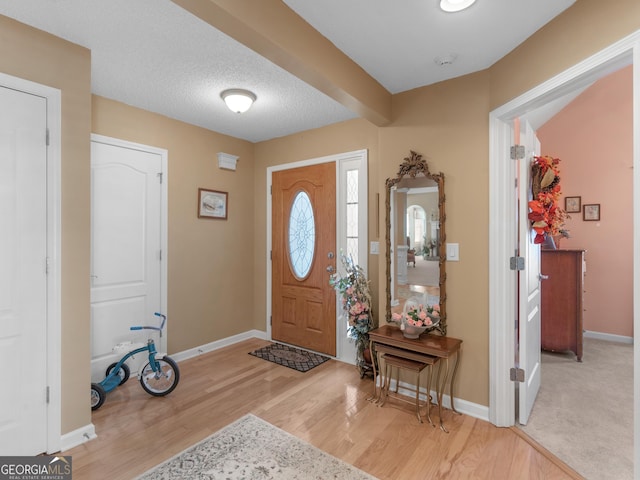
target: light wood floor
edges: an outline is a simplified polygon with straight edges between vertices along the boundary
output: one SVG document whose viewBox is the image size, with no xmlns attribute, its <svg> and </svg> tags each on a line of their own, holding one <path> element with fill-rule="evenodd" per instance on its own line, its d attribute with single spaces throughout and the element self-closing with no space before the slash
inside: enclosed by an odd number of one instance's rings
<svg viewBox="0 0 640 480">
<path fill-rule="evenodd" d="M 179 363 L 182 378 L 175 391 L 163 398 L 154 398 L 144 392 L 135 377 L 108 395 L 105 404 L 92 415 L 98 438 L 62 454 L 73 456 L 73 480 L 94 479 L 130 479 L 199 441 L 247 413 L 251 413 L 337 457 L 381 479 L 557 479 L 580 478 L 560 462 L 527 440 L 517 429 L 497 428 L 486 422 L 447 411 L 445 419 L 450 434 L 428 424 L 418 424 L 411 405 L 397 400 L 379 408 L 366 400 L 372 393 L 372 380 L 361 378 L 354 366 L 331 360 L 303 374 L 247 354 L 269 342 L 253 339 Z"/>
</svg>

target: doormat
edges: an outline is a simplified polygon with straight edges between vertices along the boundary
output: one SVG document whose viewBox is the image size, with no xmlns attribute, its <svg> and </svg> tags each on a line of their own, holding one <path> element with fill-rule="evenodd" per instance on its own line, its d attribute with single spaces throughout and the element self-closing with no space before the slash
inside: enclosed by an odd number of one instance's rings
<svg viewBox="0 0 640 480">
<path fill-rule="evenodd" d="M 277 364 L 288 367 L 301 372 L 305 372 L 331 359 L 325 356 L 285 345 L 283 344 L 275 343 L 249 353 L 252 355 Z"/>
</svg>

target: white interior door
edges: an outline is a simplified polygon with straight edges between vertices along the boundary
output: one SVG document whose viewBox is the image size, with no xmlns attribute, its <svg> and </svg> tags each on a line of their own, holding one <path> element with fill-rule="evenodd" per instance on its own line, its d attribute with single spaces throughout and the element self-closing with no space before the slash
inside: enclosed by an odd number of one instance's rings
<svg viewBox="0 0 640 480">
<path fill-rule="evenodd" d="M 103 378 L 107 366 L 121 357 L 123 353 L 113 353 L 113 346 L 126 341 L 145 342 L 148 330 L 134 335 L 128 327 L 136 325 L 158 325 L 158 320 L 153 313 L 162 311 L 162 203 L 162 154 L 150 147 L 148 151 L 128 143 L 93 135 L 91 155 L 91 326 L 92 382 Z M 161 340 L 156 337 L 160 350 L 166 350 L 164 335 Z M 135 372 L 141 358 L 129 365 Z"/>
<path fill-rule="evenodd" d="M 0 86 L 0 254 L 0 361 L 4 374 L 3 385 L 0 389 L 0 452 L 4 455 L 34 455 L 47 451 L 47 340 L 47 149 L 46 142 L 47 120 L 47 100 L 42 97 Z"/>
<path fill-rule="evenodd" d="M 520 126 L 520 142 L 525 148 L 525 158 L 519 161 L 519 180 L 518 184 L 519 194 L 519 256 L 525 258 L 525 270 L 519 272 L 519 367 L 524 370 L 524 382 L 519 383 L 519 422 L 525 426 L 527 422 L 541 384 L 541 326 L 540 245 L 533 242 L 536 233 L 530 230 L 527 216 L 529 211 L 528 202 L 532 198 L 530 172 L 534 155 L 540 155 L 540 144 L 532 128 L 527 121 Z"/>
</svg>

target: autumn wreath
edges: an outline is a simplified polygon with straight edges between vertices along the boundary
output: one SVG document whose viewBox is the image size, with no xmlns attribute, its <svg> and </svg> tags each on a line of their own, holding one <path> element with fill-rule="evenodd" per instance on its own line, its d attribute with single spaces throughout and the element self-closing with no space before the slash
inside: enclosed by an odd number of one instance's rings
<svg viewBox="0 0 640 480">
<path fill-rule="evenodd" d="M 536 233 L 534 243 L 539 244 L 543 243 L 547 235 L 555 236 L 559 235 L 567 236 L 568 232 L 563 228 L 565 221 L 568 217 L 566 213 L 559 205 L 561 191 L 559 171 L 559 159 L 548 156 L 535 156 L 532 166 L 532 199 L 528 204 L 530 211 L 528 218 L 531 223 L 531 227 Z"/>
</svg>

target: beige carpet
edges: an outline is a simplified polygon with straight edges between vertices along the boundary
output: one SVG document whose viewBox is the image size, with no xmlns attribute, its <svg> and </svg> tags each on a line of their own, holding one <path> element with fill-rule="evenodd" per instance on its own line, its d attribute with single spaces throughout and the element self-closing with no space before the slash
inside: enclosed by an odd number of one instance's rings
<svg viewBox="0 0 640 480">
<path fill-rule="evenodd" d="M 583 362 L 579 364 L 572 353 L 562 354 L 542 352 L 542 385 L 527 426 L 522 427 L 523 431 L 536 440 L 588 480 L 624 480 L 633 478 L 633 345 L 629 345 L 585 338 Z"/>
</svg>

